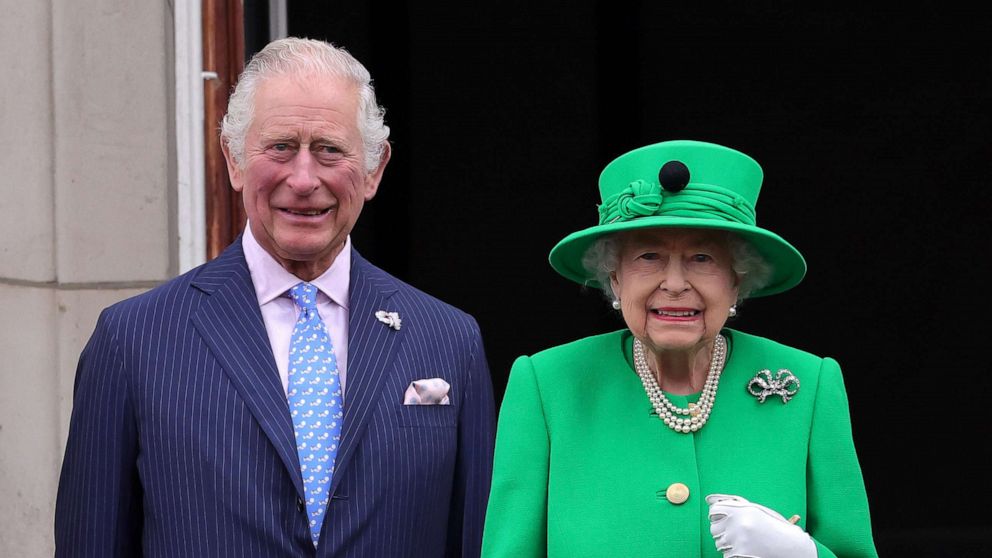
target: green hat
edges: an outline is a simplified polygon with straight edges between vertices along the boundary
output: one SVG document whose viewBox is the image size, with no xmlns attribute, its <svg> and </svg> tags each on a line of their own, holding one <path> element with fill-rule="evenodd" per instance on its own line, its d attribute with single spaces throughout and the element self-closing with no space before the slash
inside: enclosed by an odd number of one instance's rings
<svg viewBox="0 0 992 558">
<path fill-rule="evenodd" d="M 617 232 L 653 228 L 700 228 L 730 231 L 749 242 L 773 268 L 768 284 L 752 293 L 752 298 L 783 292 L 797 285 L 806 273 L 806 262 L 796 248 L 774 233 L 756 226 L 755 208 L 763 177 L 761 166 L 744 153 L 716 144 L 686 140 L 659 142 L 636 149 L 620 156 L 607 165 L 600 175 L 599 182 L 602 203 L 599 207 L 599 225 L 569 234 L 553 248 L 549 257 L 550 265 L 564 277 L 581 284 L 599 286 L 597 281 L 582 264 L 583 257 L 590 246 L 602 236 Z"/>
</svg>

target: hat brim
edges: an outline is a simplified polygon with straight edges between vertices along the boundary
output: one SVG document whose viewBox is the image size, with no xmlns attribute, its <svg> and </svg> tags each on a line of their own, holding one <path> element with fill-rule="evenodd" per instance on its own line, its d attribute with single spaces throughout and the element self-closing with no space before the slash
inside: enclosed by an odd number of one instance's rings
<svg viewBox="0 0 992 558">
<path fill-rule="evenodd" d="M 781 293 L 794 287 L 802 281 L 807 269 L 806 262 L 797 249 L 775 233 L 755 226 L 720 220 L 665 216 L 640 217 L 624 222 L 595 226 L 572 233 L 559 242 L 552 250 L 549 256 L 549 263 L 559 274 L 577 283 L 597 287 L 601 286 L 582 265 L 583 258 L 590 246 L 603 236 L 619 232 L 655 228 L 687 228 L 723 230 L 733 232 L 751 244 L 762 256 L 772 268 L 768 284 L 750 294 L 751 298 Z"/>
</svg>

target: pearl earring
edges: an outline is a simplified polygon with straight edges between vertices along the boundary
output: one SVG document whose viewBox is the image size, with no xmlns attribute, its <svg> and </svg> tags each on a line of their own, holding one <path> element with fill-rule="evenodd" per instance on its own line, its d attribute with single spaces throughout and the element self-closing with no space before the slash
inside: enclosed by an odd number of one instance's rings
<svg viewBox="0 0 992 558">
<path fill-rule="evenodd" d="M 736 303 L 729 308 L 728 312 L 728 316 L 732 318 L 737 316 L 738 312 Z"/>
<path fill-rule="evenodd" d="M 612 302 L 612 306 L 614 310 L 620 310 L 621 306 L 620 300 L 615 298 Z"/>
</svg>

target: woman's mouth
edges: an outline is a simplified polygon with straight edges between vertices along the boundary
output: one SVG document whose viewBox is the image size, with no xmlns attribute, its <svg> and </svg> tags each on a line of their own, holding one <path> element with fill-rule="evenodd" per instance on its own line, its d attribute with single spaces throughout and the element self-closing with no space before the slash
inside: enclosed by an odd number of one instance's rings
<svg viewBox="0 0 992 558">
<path fill-rule="evenodd" d="M 700 314 L 701 310 L 691 309 L 677 309 L 655 308 L 650 310 L 654 314 L 664 318 L 672 318 L 681 319 L 692 318 Z"/>
</svg>

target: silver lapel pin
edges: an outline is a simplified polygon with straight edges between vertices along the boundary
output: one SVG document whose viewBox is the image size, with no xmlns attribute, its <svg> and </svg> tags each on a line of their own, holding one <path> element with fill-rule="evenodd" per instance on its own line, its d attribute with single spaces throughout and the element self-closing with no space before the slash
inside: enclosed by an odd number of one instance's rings
<svg viewBox="0 0 992 558">
<path fill-rule="evenodd" d="M 395 330 L 400 330 L 401 326 L 401 318 L 397 312 L 389 312 L 380 310 L 375 313 L 375 317 L 381 322 Z"/>
</svg>

